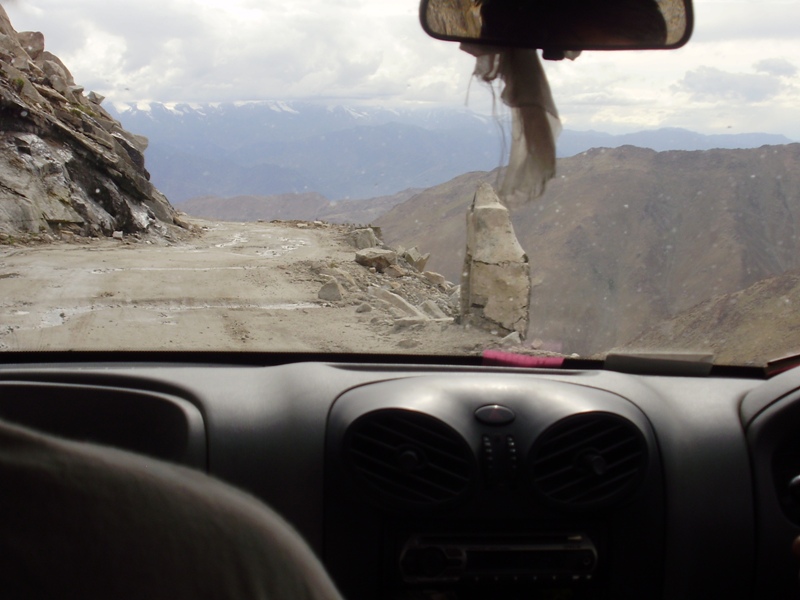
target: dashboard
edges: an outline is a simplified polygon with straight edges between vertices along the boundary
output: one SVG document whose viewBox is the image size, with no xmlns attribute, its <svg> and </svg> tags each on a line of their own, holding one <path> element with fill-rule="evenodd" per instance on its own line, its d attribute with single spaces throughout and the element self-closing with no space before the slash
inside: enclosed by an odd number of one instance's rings
<svg viewBox="0 0 800 600">
<path fill-rule="evenodd" d="M 63 360 L 8 357 L 0 368 L 0 418 L 64 437 L 114 446 L 201 470 L 254 494 L 289 520 L 321 558 L 345 598 L 450 599 L 499 598 L 788 598 L 800 596 L 799 563 L 791 551 L 800 532 L 800 368 L 764 380 L 746 371 L 702 376 L 624 373 L 593 368 L 527 369 L 463 365 L 304 361 L 265 365 L 216 360 L 120 360 L 112 354 L 104 358 L 75 356 Z"/>
</svg>

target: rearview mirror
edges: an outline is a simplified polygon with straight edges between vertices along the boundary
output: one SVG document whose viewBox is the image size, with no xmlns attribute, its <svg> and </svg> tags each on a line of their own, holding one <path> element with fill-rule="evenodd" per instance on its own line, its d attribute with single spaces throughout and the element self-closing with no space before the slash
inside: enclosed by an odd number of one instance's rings
<svg viewBox="0 0 800 600">
<path fill-rule="evenodd" d="M 424 30 L 434 38 L 450 41 L 543 49 L 557 55 L 559 51 L 657 49 L 668 49 L 680 47 L 687 42 L 691 34 L 693 19 L 691 0 L 421 0 L 420 18 Z"/>
</svg>

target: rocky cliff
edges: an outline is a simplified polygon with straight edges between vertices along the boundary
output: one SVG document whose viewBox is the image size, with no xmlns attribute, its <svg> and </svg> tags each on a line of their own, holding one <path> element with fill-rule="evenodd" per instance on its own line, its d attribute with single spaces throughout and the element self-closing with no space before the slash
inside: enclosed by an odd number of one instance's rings
<svg viewBox="0 0 800 600">
<path fill-rule="evenodd" d="M 147 139 L 127 132 L 101 105 L 103 97 L 93 92 L 85 94 L 60 59 L 44 49 L 44 35 L 38 32 L 15 32 L 4 9 L 0 6 L 0 233 L 6 238 L 20 234 L 58 235 L 65 231 L 86 236 L 133 234 L 168 237 L 174 233 L 175 212 L 165 196 L 151 184 L 144 162 Z"/>
</svg>

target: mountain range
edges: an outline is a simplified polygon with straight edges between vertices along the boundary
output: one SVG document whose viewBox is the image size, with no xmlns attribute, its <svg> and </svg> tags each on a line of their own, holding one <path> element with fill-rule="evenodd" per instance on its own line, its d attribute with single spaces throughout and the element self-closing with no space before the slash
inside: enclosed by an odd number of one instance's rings
<svg viewBox="0 0 800 600">
<path fill-rule="evenodd" d="M 307 221 L 323 220 L 332 223 L 370 224 L 393 207 L 410 199 L 423 190 L 411 188 L 390 196 L 359 200 L 332 202 L 316 192 L 281 194 L 266 197 L 245 195 L 222 199 L 212 196 L 202 196 L 190 199 L 179 205 L 182 210 L 194 216 L 215 220 L 234 221 L 300 220 Z"/>
<path fill-rule="evenodd" d="M 748 288 L 758 281 L 800 269 L 800 143 L 754 149 L 657 152 L 632 146 L 593 150 L 558 161 L 558 173 L 541 198 L 513 210 L 512 218 L 517 235 L 530 260 L 532 284 L 529 338 L 539 338 L 546 349 L 589 355 L 627 344 L 640 333 L 675 318 L 703 302 Z M 464 216 L 480 180 L 496 182 L 500 172 L 469 173 L 418 194 L 377 220 L 389 245 L 418 246 L 432 255 L 427 267 L 454 281 L 460 280 L 465 244 Z M 680 326 L 659 330 L 680 332 Z M 669 345 L 662 335 L 661 348 Z"/>
<path fill-rule="evenodd" d="M 304 102 L 245 102 L 201 105 L 149 103 L 107 105 L 107 109 L 131 131 L 150 138 L 146 158 L 153 182 L 175 205 L 196 197 L 265 196 L 317 192 L 331 201 L 389 196 L 409 188 L 429 188 L 470 171 L 488 171 L 506 162 L 507 117 L 498 119 L 462 108 L 420 108 L 392 109 L 376 107 L 327 106 Z M 746 134 L 704 135 L 680 129 L 664 129 L 620 135 L 564 130 L 558 142 L 558 155 L 568 157 L 595 147 L 615 147 L 627 144 L 658 150 L 697 150 L 715 148 L 743 148 L 791 142 L 785 136 L 758 133 Z"/>
</svg>

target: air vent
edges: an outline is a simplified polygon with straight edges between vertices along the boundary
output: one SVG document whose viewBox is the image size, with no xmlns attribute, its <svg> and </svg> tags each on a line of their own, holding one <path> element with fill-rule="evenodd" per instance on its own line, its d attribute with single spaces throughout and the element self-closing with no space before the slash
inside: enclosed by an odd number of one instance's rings
<svg viewBox="0 0 800 600">
<path fill-rule="evenodd" d="M 596 412 L 576 415 L 561 420 L 546 430 L 538 439 L 532 448 L 529 461 L 534 489 L 546 500 L 561 507 L 576 508 L 594 508 L 611 505 L 624 499 L 636 489 L 644 474 L 647 461 L 647 444 L 638 427 L 628 420 L 617 415 Z"/>
<path fill-rule="evenodd" d="M 462 436 L 442 421 L 429 415 L 400 409 L 385 409 L 369 413 L 359 418 L 349 427 L 345 440 L 345 460 L 358 481 L 382 501 L 403 507 L 425 507 L 445 504 L 458 500 L 468 493 L 475 478 L 476 469 L 474 455 Z"/>
</svg>

